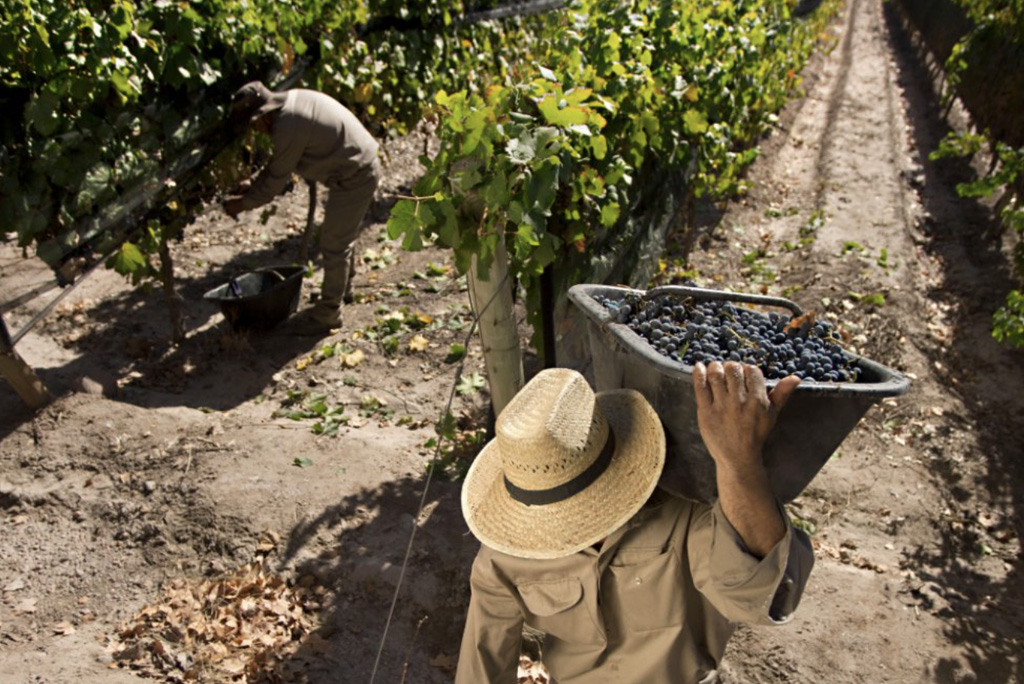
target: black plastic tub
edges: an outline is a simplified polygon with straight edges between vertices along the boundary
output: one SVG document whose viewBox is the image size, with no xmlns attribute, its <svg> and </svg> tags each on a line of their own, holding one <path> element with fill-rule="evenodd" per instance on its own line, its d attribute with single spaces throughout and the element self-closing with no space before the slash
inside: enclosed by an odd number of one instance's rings
<svg viewBox="0 0 1024 684">
<path fill-rule="evenodd" d="M 717 497 L 715 466 L 699 434 L 691 367 L 664 357 L 625 324 L 618 323 L 596 297 L 619 299 L 628 294 L 652 296 L 661 293 L 703 300 L 723 300 L 785 310 L 795 317 L 803 313 L 796 304 L 786 299 L 689 287 L 669 286 L 647 291 L 600 285 L 581 284 L 571 287 L 567 296 L 586 315 L 596 391 L 630 387 L 640 392 L 652 404 L 665 426 L 668 452 L 660 486 L 679 496 L 711 504 Z M 896 371 L 867 358 L 846 354 L 861 371 L 857 382 L 801 382 L 781 414 L 765 445 L 764 456 L 773 492 L 784 503 L 800 495 L 871 406 L 883 398 L 901 395 L 910 387 L 908 379 Z M 777 381 L 767 380 L 769 390 Z"/>
<path fill-rule="evenodd" d="M 281 266 L 262 268 L 244 274 L 206 293 L 204 299 L 217 302 L 225 318 L 234 330 L 265 331 L 271 329 L 286 319 L 297 309 L 304 270 L 303 266 Z"/>
</svg>

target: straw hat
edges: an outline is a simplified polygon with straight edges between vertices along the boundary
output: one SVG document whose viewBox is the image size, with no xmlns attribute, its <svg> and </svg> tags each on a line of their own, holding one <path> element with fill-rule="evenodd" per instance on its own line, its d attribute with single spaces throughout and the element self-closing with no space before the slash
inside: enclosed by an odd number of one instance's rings
<svg viewBox="0 0 1024 684">
<path fill-rule="evenodd" d="M 232 107 L 234 111 L 249 113 L 250 119 L 255 120 L 268 113 L 281 109 L 284 105 L 287 93 L 273 92 L 260 81 L 253 81 L 244 85 L 234 93 Z"/>
<path fill-rule="evenodd" d="M 636 390 L 621 389 L 595 394 L 583 376 L 571 369 L 542 370 L 510 401 L 497 420 L 495 438 L 485 446 L 469 470 L 462 489 L 462 511 L 471 531 L 482 543 L 498 551 L 524 558 L 555 558 L 569 555 L 596 543 L 627 522 L 652 494 L 664 464 L 666 435 L 655 411 Z"/>
</svg>

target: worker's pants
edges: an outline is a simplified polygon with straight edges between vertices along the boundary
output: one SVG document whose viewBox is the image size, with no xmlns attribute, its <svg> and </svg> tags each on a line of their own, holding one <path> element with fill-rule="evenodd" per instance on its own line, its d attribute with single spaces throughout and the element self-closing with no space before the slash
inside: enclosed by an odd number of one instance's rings
<svg viewBox="0 0 1024 684">
<path fill-rule="evenodd" d="M 344 296 L 351 293 L 353 275 L 355 270 L 355 253 L 354 244 L 359 234 L 363 219 L 372 202 L 381 175 L 379 162 L 374 160 L 372 167 L 365 173 L 344 181 L 329 181 L 324 184 L 328 189 L 324 220 L 321 230 L 320 244 L 323 257 L 324 278 L 319 309 L 338 311 Z"/>
</svg>

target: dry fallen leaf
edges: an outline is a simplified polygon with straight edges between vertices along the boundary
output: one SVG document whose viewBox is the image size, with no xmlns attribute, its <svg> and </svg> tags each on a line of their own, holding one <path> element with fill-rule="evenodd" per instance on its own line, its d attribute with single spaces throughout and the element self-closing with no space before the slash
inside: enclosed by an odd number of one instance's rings
<svg viewBox="0 0 1024 684">
<path fill-rule="evenodd" d="M 423 335 L 416 335 L 409 341 L 408 346 L 411 351 L 417 352 L 424 351 L 428 348 L 429 342 Z"/>
<path fill-rule="evenodd" d="M 239 659 L 231 658 L 233 659 L 226 659 L 220 663 L 220 668 L 229 674 L 234 675 L 238 675 L 243 673 L 245 669 L 245 662 Z"/>
<path fill-rule="evenodd" d="M 26 598 L 19 602 L 15 607 L 15 612 L 28 614 L 36 612 L 36 607 L 37 599 L 33 598 Z"/>
<path fill-rule="evenodd" d="M 814 326 L 815 322 L 815 311 L 810 311 L 802 315 L 795 317 L 786 325 L 785 330 L 787 332 L 807 327 L 808 328 Z"/>
<path fill-rule="evenodd" d="M 432 666 L 447 670 L 453 669 L 454 663 L 452 656 L 444 653 L 441 653 L 427 661 Z"/>
<path fill-rule="evenodd" d="M 17 591 L 24 588 L 26 583 L 20 578 L 16 578 L 16 579 L 7 584 L 3 589 L 4 592 L 12 592 Z"/>
<path fill-rule="evenodd" d="M 63 621 L 55 624 L 53 627 L 54 634 L 64 636 L 75 634 L 77 629 L 68 621 Z"/>
<path fill-rule="evenodd" d="M 300 371 L 304 370 L 311 364 L 313 360 L 311 356 L 308 356 L 301 359 L 296 362 L 296 369 Z"/>
<path fill-rule="evenodd" d="M 348 354 L 342 354 L 339 358 L 342 366 L 346 368 L 352 368 L 357 366 L 364 361 L 365 355 L 363 351 L 358 349 Z"/>
<path fill-rule="evenodd" d="M 227 576 L 193 582 L 174 580 L 166 586 L 160 603 L 141 609 L 127 625 L 122 625 L 112 647 L 113 659 L 151 677 L 173 674 L 172 681 L 198 681 L 198 672 L 214 667 L 229 675 L 232 682 L 241 683 L 260 678 L 281 660 L 302 647 L 311 630 L 311 614 L 320 607 L 315 597 L 320 586 L 292 587 L 280 576 L 269 572 L 263 566 L 262 555 L 258 560 Z M 276 545 L 281 537 L 267 529 L 261 536 L 261 544 Z"/>
</svg>

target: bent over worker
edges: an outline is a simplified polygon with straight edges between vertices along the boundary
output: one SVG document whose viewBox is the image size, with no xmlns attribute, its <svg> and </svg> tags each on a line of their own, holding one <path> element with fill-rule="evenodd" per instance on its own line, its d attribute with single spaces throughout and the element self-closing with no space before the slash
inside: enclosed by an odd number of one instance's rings
<svg viewBox="0 0 1024 684">
<path fill-rule="evenodd" d="M 238 213 L 266 204 L 282 191 L 294 172 L 307 180 L 324 183 L 328 191 L 320 242 L 323 257 L 324 277 L 321 300 L 300 318 L 293 330 L 302 334 L 319 334 L 342 325 L 341 305 L 352 298 L 352 279 L 355 267 L 354 244 L 381 177 L 377 142 L 350 110 L 326 94 L 304 88 L 272 93 L 263 83 L 256 81 L 247 84 L 236 92 L 233 110 L 249 113 L 252 127 L 271 136 L 274 148 L 271 158 L 244 195 L 228 197 L 223 204 L 225 211 L 235 218 Z"/>
<path fill-rule="evenodd" d="M 594 394 L 582 375 L 566 368 L 541 371 L 517 394 L 498 417 L 495 436 L 474 461 L 462 489 L 463 513 L 471 530 L 482 543 L 471 572 L 471 597 L 456 674 L 456 684 L 513 684 L 516 680 L 524 624 L 544 634 L 541 657 L 557 684 L 709 684 L 717 679 L 717 667 L 736 623 L 778 625 L 788 621 L 798 603 L 814 560 L 807 535 L 792 527 L 768 485 L 761 449 L 779 412 L 800 380 L 785 378 L 768 395 L 763 374 L 754 366 L 718 362 L 694 368 L 700 434 L 716 463 L 719 498 L 713 506 L 680 499 L 656 488 L 665 461 L 665 433 L 658 415 L 641 394 L 628 388 Z"/>
</svg>

